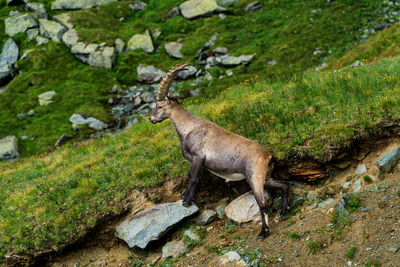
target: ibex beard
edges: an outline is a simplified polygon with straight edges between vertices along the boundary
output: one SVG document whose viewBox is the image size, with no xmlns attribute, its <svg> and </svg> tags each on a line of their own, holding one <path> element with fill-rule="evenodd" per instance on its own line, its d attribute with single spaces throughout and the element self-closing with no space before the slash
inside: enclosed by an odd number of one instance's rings
<svg viewBox="0 0 400 267">
<path fill-rule="evenodd" d="M 188 174 L 189 178 L 188 186 L 182 197 L 184 205 L 190 205 L 193 200 L 200 170 L 204 167 L 214 174 L 229 181 L 237 181 L 246 179 L 252 190 L 253 194 L 260 209 L 262 221 L 261 231 L 257 238 L 263 238 L 269 235 L 267 208 L 267 203 L 264 196 L 264 187 L 272 190 L 277 189 L 282 191 L 283 203 L 280 216 L 284 216 L 288 211 L 289 186 L 287 182 L 272 179 L 271 176 L 273 165 L 271 160 L 273 156 L 259 144 L 244 137 L 230 132 L 218 125 L 209 121 L 200 119 L 194 116 L 186 110 L 178 103 L 177 99 L 167 96 L 170 85 L 179 72 L 185 69 L 191 63 L 184 63 L 176 66 L 169 71 L 163 79 L 160 84 L 155 107 L 152 112 L 149 119 L 153 124 L 161 122 L 169 118 L 172 122 L 179 136 L 181 143 L 181 150 L 184 157 L 192 163 Z"/>
</svg>

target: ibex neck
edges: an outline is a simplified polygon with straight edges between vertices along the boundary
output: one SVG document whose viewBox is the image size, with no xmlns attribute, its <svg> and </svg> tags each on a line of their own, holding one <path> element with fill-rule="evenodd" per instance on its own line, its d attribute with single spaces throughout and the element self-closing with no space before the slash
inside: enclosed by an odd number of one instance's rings
<svg viewBox="0 0 400 267">
<path fill-rule="evenodd" d="M 186 136 L 193 128 L 195 124 L 195 120 L 199 120 L 180 105 L 176 105 L 172 110 L 170 117 L 171 120 L 174 125 L 179 136 L 181 140 L 182 141 Z"/>
</svg>

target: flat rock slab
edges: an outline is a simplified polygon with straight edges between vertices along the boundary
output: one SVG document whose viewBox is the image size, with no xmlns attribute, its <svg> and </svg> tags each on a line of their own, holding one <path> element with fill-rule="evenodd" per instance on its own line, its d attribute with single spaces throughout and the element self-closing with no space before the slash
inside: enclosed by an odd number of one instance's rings
<svg viewBox="0 0 400 267">
<path fill-rule="evenodd" d="M 227 67 L 233 67 L 237 66 L 241 64 L 246 65 L 248 65 L 254 56 L 255 55 L 242 55 L 237 57 L 226 54 L 226 55 L 221 56 L 216 58 L 216 64 L 220 66 Z"/>
<path fill-rule="evenodd" d="M 215 0 L 190 0 L 192 1 L 187 1 L 183 3 L 179 6 L 181 13 L 186 19 L 195 19 L 206 16 L 210 16 L 210 15 L 218 13 L 225 12 L 226 10 L 218 5 Z"/>
<path fill-rule="evenodd" d="M 37 21 L 31 15 L 27 14 L 23 14 L 21 15 L 15 16 L 5 19 L 5 31 L 9 36 L 13 36 L 19 33 L 25 32 L 27 30 L 31 28 L 37 27 L 38 25 Z"/>
<path fill-rule="evenodd" d="M 1 139 L 0 140 L 0 161 L 12 161 L 17 159 L 19 155 L 18 151 L 17 150 L 17 138 L 14 136 L 8 136 Z"/>
<path fill-rule="evenodd" d="M 243 223 L 253 221 L 261 221 L 261 216 L 259 208 L 253 195 L 251 192 L 247 192 L 231 202 L 225 209 L 226 214 L 228 218 L 238 223 Z M 270 202 L 271 198 L 266 190 L 264 193 L 267 203 Z"/>
<path fill-rule="evenodd" d="M 395 166 L 398 162 L 400 158 L 400 148 L 397 148 L 377 160 L 377 164 L 381 171 L 388 173 L 392 171 Z"/>
<path fill-rule="evenodd" d="M 116 236 L 126 241 L 131 248 L 135 247 L 144 248 L 148 245 L 150 241 L 158 240 L 163 235 L 172 227 L 187 217 L 199 211 L 198 207 L 194 204 L 188 207 L 184 207 L 182 204 L 182 200 L 171 203 L 166 203 L 155 206 L 125 220 L 116 227 Z"/>
</svg>

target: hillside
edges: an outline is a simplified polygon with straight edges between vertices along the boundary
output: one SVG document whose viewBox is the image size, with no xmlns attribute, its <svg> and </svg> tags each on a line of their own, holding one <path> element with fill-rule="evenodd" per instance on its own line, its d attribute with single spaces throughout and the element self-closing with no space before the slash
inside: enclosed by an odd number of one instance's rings
<svg viewBox="0 0 400 267">
<path fill-rule="evenodd" d="M 103 69 L 86 65 L 72 55 L 65 43 L 51 42 L 38 46 L 35 38 L 30 41 L 27 33 L 19 33 L 13 36 L 20 49 L 20 57 L 29 50 L 27 57 L 18 61 L 19 74 L 12 81 L 5 92 L 0 94 L 0 137 L 11 135 L 17 136 L 19 152 L 23 156 L 36 155 L 53 149 L 53 145 L 63 135 L 77 139 L 101 134 L 86 126 L 81 126 L 78 132 L 73 131 L 69 119 L 74 114 L 80 114 L 86 117 L 93 117 L 109 125 L 105 133 L 117 131 L 137 118 L 136 109 L 128 111 L 121 120 L 111 109 L 120 107 L 115 104 L 109 104 L 110 99 L 118 99 L 124 94 L 129 94 L 132 86 L 139 85 L 137 81 L 137 67 L 141 64 L 150 64 L 165 71 L 177 63 L 183 61 L 193 62 L 202 73 L 195 81 L 191 80 L 176 88 L 175 94 L 182 97 L 194 94 L 209 100 L 228 87 L 255 76 L 265 80 L 277 81 L 290 79 L 295 74 L 320 65 L 331 55 L 340 56 L 353 44 L 373 33 L 384 25 L 389 25 L 398 19 L 398 6 L 389 1 L 333 1 L 328 4 L 325 0 L 313 1 L 262 1 L 262 8 L 254 11 L 245 11 L 244 7 L 252 1 L 242 0 L 227 8 L 222 17 L 217 15 L 191 20 L 178 16 L 164 20 L 167 13 L 183 1 L 164 1 L 148 0 L 146 9 L 133 12 L 130 7 L 133 1 L 119 1 L 89 9 L 68 11 L 70 19 L 69 23 L 74 26 L 79 39 L 86 44 L 95 43 L 113 47 L 117 37 L 127 46 L 131 37 L 149 30 L 155 37 L 151 37 L 156 52 L 148 54 L 142 50 L 126 51 L 117 55 L 113 69 Z M 249 65 L 240 65 L 234 68 L 201 65 L 195 57 L 200 49 L 217 32 L 216 42 L 208 52 L 218 47 L 225 47 L 231 56 L 254 55 Z M 4 28 L 5 19 L 10 18 L 10 12 L 26 13 L 23 5 L 9 6 L 2 0 L 0 15 L 0 29 Z M 182 41 L 181 53 L 184 57 L 179 60 L 171 58 L 165 51 L 165 43 Z M 54 103 L 44 106 L 39 106 L 37 96 L 48 91 L 55 91 Z M 50 21 L 67 12 L 52 9 L 53 1 L 38 1 L 44 3 Z M 0 37 L 0 45 L 10 38 L 5 32 Z M 33 111 L 34 115 L 25 119 L 18 119 L 19 113 L 26 117 L 29 111 Z M 114 86 L 121 87 L 122 91 L 110 91 Z M 231 68 L 233 76 L 225 74 Z"/>
<path fill-rule="evenodd" d="M 89 66 L 75 57 L 64 43 L 51 41 L 41 46 L 27 39 L 26 32 L 14 36 L 22 54 L 31 49 L 27 57 L 18 61 L 19 72 L 0 95 L 0 137 L 16 134 L 22 156 L 15 162 L 0 162 L 0 263 L 15 266 L 35 263 L 39 266 L 86 264 L 91 266 L 124 264 L 137 267 L 141 263 L 165 266 L 180 266 L 208 264 L 227 251 L 238 251 L 248 265 L 276 264 L 282 266 L 326 265 L 328 260 L 344 266 L 349 260 L 358 265 L 386 266 L 396 259 L 399 239 L 398 230 L 390 225 L 397 224 L 399 195 L 398 168 L 391 174 L 382 174 L 374 164 L 377 159 L 398 146 L 400 94 L 400 60 L 396 46 L 398 39 L 398 2 L 356 1 L 262 1 L 263 8 L 249 13 L 242 10 L 250 1 L 239 1 L 227 9 L 225 20 L 216 15 L 189 21 L 180 16 L 162 21 L 166 13 L 178 4 L 174 1 L 150 1 L 144 10 L 134 12 L 130 10 L 131 1 L 120 1 L 89 9 L 72 11 L 71 20 L 80 37 L 87 42 L 102 42 L 112 46 L 117 36 L 126 43 L 133 34 L 159 29 L 162 33 L 153 43 L 158 48 L 152 55 L 141 51 L 127 51 L 118 55 L 112 69 Z M 182 223 L 159 242 L 146 250 L 131 250 L 114 236 L 115 224 L 129 215 L 160 202 L 176 201 L 184 190 L 189 163 L 181 156 L 178 136 L 169 120 L 154 126 L 147 121 L 146 112 L 128 114 L 136 122 L 120 132 L 109 99 L 126 99 L 136 93 L 135 89 L 149 87 L 137 81 L 137 68 L 141 62 L 166 70 L 181 61 L 192 61 L 202 72 L 202 76 L 174 84 L 174 94 L 180 97 L 181 104 L 196 116 L 214 121 L 229 130 L 262 144 L 277 160 L 274 176 L 290 180 L 293 188 L 291 195 L 292 210 L 286 221 L 272 224 L 272 235 L 264 241 L 254 241 L 256 225 L 234 225 L 226 217 L 211 224 L 214 230 L 198 229 L 191 223 Z M 201 209 L 213 209 L 225 198 L 230 201 L 249 189 L 246 183 L 226 183 L 203 171 L 201 184 L 195 201 Z M 250 63 L 232 68 L 215 65 L 207 69 L 193 58 L 215 32 L 219 33 L 213 48 L 225 46 L 232 55 L 256 54 Z M 351 215 L 345 218 L 326 218 L 327 209 L 317 206 L 330 198 L 335 204 L 347 191 L 342 186 L 348 181 L 353 186 L 358 180 L 362 181 L 362 191 L 354 195 L 363 203 L 355 203 Z M 160 250 L 166 241 L 182 239 L 183 231 L 190 228 L 203 236 L 200 242 L 189 243 L 187 253 L 176 259 L 160 260 Z M 111 126 L 103 132 L 98 132 L 84 125 L 74 132 L 69 121 L 72 114 L 95 117 Z M 166 54 L 164 44 L 183 37 L 182 60 L 173 59 Z M 37 95 L 55 89 L 56 94 L 49 105 L 39 107 Z M 0 0 L 0 28 L 11 10 L 23 10 L 22 6 L 10 7 Z M 56 150 L 52 145 L 63 133 L 74 138 Z M 65 12 L 51 10 L 51 2 L 43 1 L 51 18 Z M 90 134 L 99 135 L 112 129 L 113 135 L 88 140 Z M 364 175 L 353 173 L 360 163 L 368 167 Z M 34 109 L 34 115 L 22 120 L 16 115 Z M 5 33 L 0 36 L 1 44 L 9 39 Z M 349 66 L 356 60 L 363 62 L 353 68 Z M 374 34 L 385 23 L 388 28 Z M 148 92 L 152 93 L 157 86 L 155 82 Z M 318 68 L 323 63 L 327 63 L 326 70 Z M 227 76 L 226 70 L 232 70 L 233 76 Z M 318 196 L 309 201 L 308 194 Z M 214 79 L 200 78 L 208 74 Z M 199 87 L 198 94 L 190 93 Z M 361 210 L 366 205 L 371 211 Z M 273 216 L 278 206 L 275 202 Z M 375 231 L 382 223 L 383 229 Z"/>
</svg>

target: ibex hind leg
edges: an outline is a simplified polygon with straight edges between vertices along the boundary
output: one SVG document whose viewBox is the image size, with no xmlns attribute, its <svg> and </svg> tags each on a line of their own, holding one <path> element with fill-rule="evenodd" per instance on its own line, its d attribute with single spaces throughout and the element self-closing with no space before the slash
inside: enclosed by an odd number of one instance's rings
<svg viewBox="0 0 400 267">
<path fill-rule="evenodd" d="M 285 216 L 288 212 L 289 208 L 289 185 L 288 183 L 284 181 L 281 181 L 270 179 L 266 182 L 265 187 L 268 189 L 277 190 L 281 190 L 282 192 L 282 196 L 283 202 L 281 211 L 280 215 L 281 217 Z"/>
</svg>

